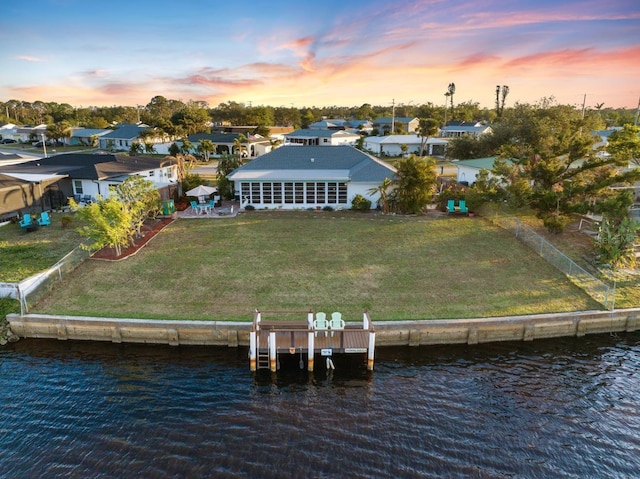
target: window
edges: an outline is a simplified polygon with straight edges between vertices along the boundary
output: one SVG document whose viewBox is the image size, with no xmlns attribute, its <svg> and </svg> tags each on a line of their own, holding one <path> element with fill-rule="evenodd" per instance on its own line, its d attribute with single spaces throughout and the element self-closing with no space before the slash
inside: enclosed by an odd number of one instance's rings
<svg viewBox="0 0 640 479">
<path fill-rule="evenodd" d="M 273 203 L 277 204 L 281 204 L 282 202 L 282 183 L 273 183 Z"/>
<path fill-rule="evenodd" d="M 242 199 L 246 199 L 249 200 L 250 198 L 250 184 L 246 182 L 242 182 L 244 183 L 241 183 L 241 195 Z"/>
<path fill-rule="evenodd" d="M 151 177 L 155 176 L 155 170 L 152 170 L 150 171 L 148 176 Z"/>
<path fill-rule="evenodd" d="M 75 194 L 83 194 L 83 188 L 82 181 L 78 180 L 74 180 L 74 186 Z"/>
<path fill-rule="evenodd" d="M 346 204 L 347 202 L 347 183 L 338 183 L 338 203 L 341 204 Z"/>
<path fill-rule="evenodd" d="M 337 203 L 337 183 L 333 182 L 329 182 L 331 183 L 327 183 L 327 191 L 328 193 L 327 198 L 327 202 L 331 204 Z"/>
<path fill-rule="evenodd" d="M 317 191 L 316 196 L 316 202 L 319 203 L 326 203 L 326 183 L 317 183 L 316 186 Z"/>
<path fill-rule="evenodd" d="M 251 203 L 261 203 L 260 192 L 260 183 L 251 183 Z"/>
<path fill-rule="evenodd" d="M 273 201 L 272 187 L 272 183 L 264 183 L 262 184 L 263 192 L 263 203 L 267 204 L 271 204 Z"/>
<path fill-rule="evenodd" d="M 304 203 L 304 183 L 297 182 L 296 184 L 295 182 L 295 203 L 298 204 Z"/>
<path fill-rule="evenodd" d="M 315 192 L 316 190 L 316 184 L 314 183 L 307 183 L 306 188 L 306 203 L 311 204 L 317 203 L 316 202 Z"/>
<path fill-rule="evenodd" d="M 293 203 L 293 183 L 289 182 L 285 182 L 287 183 L 284 183 L 284 203 L 290 204 Z"/>
</svg>

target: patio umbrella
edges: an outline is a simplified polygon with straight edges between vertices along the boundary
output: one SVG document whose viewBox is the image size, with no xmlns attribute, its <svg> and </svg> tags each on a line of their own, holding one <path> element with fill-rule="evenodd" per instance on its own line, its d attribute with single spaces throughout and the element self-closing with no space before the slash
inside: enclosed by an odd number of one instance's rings
<svg viewBox="0 0 640 479">
<path fill-rule="evenodd" d="M 214 187 L 211 187 L 203 185 L 200 185 L 186 192 L 186 196 L 198 197 L 199 200 L 214 193 L 218 191 L 218 189 Z"/>
</svg>

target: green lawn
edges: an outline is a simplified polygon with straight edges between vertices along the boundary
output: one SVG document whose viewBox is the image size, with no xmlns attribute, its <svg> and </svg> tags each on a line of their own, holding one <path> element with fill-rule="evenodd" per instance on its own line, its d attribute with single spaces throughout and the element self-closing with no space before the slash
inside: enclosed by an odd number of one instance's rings
<svg viewBox="0 0 640 479">
<path fill-rule="evenodd" d="M 179 220 L 168 227 L 135 256 L 120 262 L 87 261 L 31 311 L 43 313 L 121 317 L 250 320 L 255 307 L 264 310 L 308 310 L 341 311 L 347 319 L 360 319 L 363 309 L 369 309 L 374 320 L 384 320 L 479 317 L 597 309 L 601 307 L 533 252 L 510 235 L 481 218 L 450 218 L 388 216 L 350 212 L 260 212 L 243 213 L 236 218 L 222 219 Z"/>
<path fill-rule="evenodd" d="M 76 231 L 78 224 L 73 222 L 68 228 L 62 228 L 61 218 L 71 214 L 51 213 L 50 215 L 52 224 L 29 233 L 22 231 L 18 224 L 10 224 L 0 227 L 0 282 L 18 282 L 41 271 L 50 267 L 62 258 L 81 242 L 81 238 Z"/>
</svg>

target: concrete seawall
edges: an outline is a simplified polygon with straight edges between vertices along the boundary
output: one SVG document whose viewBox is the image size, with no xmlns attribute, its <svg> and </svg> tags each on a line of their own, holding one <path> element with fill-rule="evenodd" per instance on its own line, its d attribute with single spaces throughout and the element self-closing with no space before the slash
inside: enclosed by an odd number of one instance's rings
<svg viewBox="0 0 640 479">
<path fill-rule="evenodd" d="M 529 341 L 546 338 L 581 336 L 592 334 L 640 330 L 640 308 L 612 311 L 596 311 L 489 318 L 445 320 L 391 321 L 373 321 L 376 333 L 376 346 L 412 346 L 446 344 L 476 344 L 503 341 Z M 206 345 L 236 347 L 249 345 L 250 322 L 162 320 L 124 319 L 28 314 L 23 316 L 11 313 L 7 318 L 12 332 L 22 338 L 46 338 L 64 340 L 80 340 L 179 345 Z"/>
</svg>

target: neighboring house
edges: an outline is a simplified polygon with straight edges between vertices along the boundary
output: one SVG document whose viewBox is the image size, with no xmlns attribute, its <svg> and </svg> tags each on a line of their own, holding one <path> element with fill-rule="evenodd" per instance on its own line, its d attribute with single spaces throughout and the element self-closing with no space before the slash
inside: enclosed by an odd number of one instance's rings
<svg viewBox="0 0 640 479">
<path fill-rule="evenodd" d="M 342 130 L 314 129 L 300 129 L 288 134 L 284 135 L 286 145 L 319 146 L 354 145 L 355 145 L 360 138 L 360 135 Z"/>
<path fill-rule="evenodd" d="M 317 122 L 311 123 L 308 127 L 308 129 L 313 130 L 319 129 L 326 130 L 346 130 L 346 121 L 341 119 L 324 119 Z"/>
<path fill-rule="evenodd" d="M 440 138 L 456 138 L 466 136 L 477 138 L 485 134 L 491 133 L 492 131 L 491 127 L 480 122 L 448 122 L 447 125 L 441 128 L 439 134 Z"/>
<path fill-rule="evenodd" d="M 228 179 L 234 182 L 236 195 L 241 198 L 243 206 L 250 205 L 260 209 L 318 209 L 328 206 L 335 208 L 350 208 L 355 195 L 359 194 L 372 201 L 372 208 L 376 207 L 380 195 L 369 193 L 371 189 L 377 188 L 386 178 L 392 179 L 395 175 L 395 170 L 392 166 L 350 146 L 337 146 L 330 148 L 315 146 L 301 147 L 283 146 L 240 167 L 229 175 Z"/>
<path fill-rule="evenodd" d="M 406 154 L 420 154 L 422 138 L 421 136 L 414 134 L 412 135 L 398 135 L 376 136 L 367 137 L 364 139 L 363 148 L 379 156 L 400 156 L 403 154 L 402 149 L 402 144 L 407 146 Z M 424 148 L 424 155 L 431 156 L 443 156 L 448 143 L 447 140 L 434 137 L 428 138 Z"/>
<path fill-rule="evenodd" d="M 146 125 L 130 124 L 120 124 L 117 128 L 103 135 L 99 139 L 99 148 L 111 151 L 129 151 L 133 142 L 135 141 L 139 141 L 139 135 L 146 130 L 150 128 Z"/>
<path fill-rule="evenodd" d="M 16 132 L 13 138 L 23 143 L 27 143 L 33 141 L 38 141 L 42 140 L 43 134 L 47 140 L 46 134 L 47 124 L 41 124 L 34 127 L 24 126 L 20 127 L 16 127 Z"/>
<path fill-rule="evenodd" d="M 419 119 L 414 117 L 384 117 L 380 118 L 374 119 L 372 123 L 373 129 L 377 129 L 379 135 L 384 135 L 393 134 L 400 129 L 408 134 L 417 132 L 419 129 Z"/>
<path fill-rule="evenodd" d="M 196 153 L 200 142 L 204 140 L 209 140 L 215 145 L 216 149 L 211 156 L 216 157 L 223 155 L 230 155 L 234 153 L 234 147 L 236 144 L 236 140 L 240 137 L 241 133 L 198 133 L 187 136 L 188 140 L 192 143 Z M 269 152 L 273 147 L 270 140 L 259 135 L 243 135 L 247 141 L 242 143 L 242 148 L 246 153 L 246 157 L 253 158 Z"/>
<path fill-rule="evenodd" d="M 65 205 L 68 197 L 95 199 L 99 196 L 108 197 L 110 193 L 110 187 L 120 184 L 130 176 L 139 175 L 155 184 L 163 199 L 170 199 L 177 188 L 177 166 L 169 163 L 164 159 L 107 154 L 91 154 L 73 153 L 58 155 L 13 165 L 0 167 L 0 174 L 9 177 L 31 183 L 33 194 L 17 196 L 14 192 L 12 198 L 5 197 L 0 204 L 0 214 L 23 209 L 29 210 L 34 209 L 47 210 Z"/>
<path fill-rule="evenodd" d="M 15 124 L 8 123 L 0 125 L 0 137 L 3 139 L 10 139 L 18 141 L 20 139 L 17 135 L 17 128 L 18 128 Z"/>
<path fill-rule="evenodd" d="M 455 161 L 454 164 L 457 168 L 457 182 L 470 185 L 475 184 L 477 177 L 481 170 L 486 170 L 490 171 L 493 169 L 497 156 L 490 157 Z M 512 160 L 507 159 L 507 163 L 512 163 Z M 491 177 L 491 172 L 489 176 Z"/>
<path fill-rule="evenodd" d="M 63 139 L 67 145 L 74 146 L 82 145 L 91 147 L 94 146 L 98 146 L 98 142 L 101 137 L 112 132 L 112 130 L 106 129 L 96 129 L 74 128 L 70 137 Z"/>
</svg>

